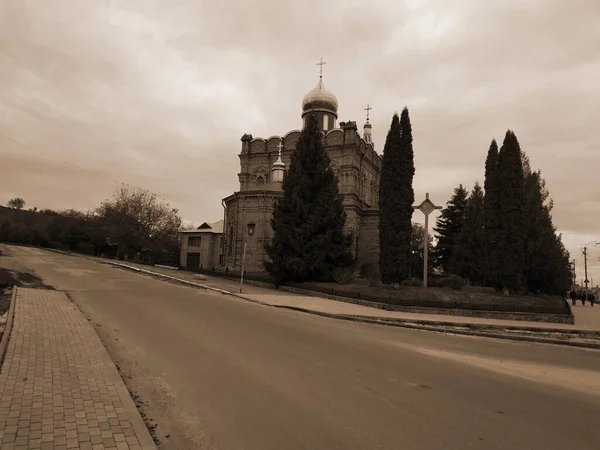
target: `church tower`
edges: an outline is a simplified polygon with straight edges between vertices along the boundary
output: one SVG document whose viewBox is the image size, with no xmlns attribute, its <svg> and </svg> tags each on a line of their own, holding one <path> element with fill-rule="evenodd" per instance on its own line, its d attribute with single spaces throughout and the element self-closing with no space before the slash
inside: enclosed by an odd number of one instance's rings
<svg viewBox="0 0 600 450">
<path fill-rule="evenodd" d="M 372 144 L 372 137 L 371 130 L 372 132 L 372 127 L 369 121 L 369 113 L 372 108 L 368 105 L 365 109 L 367 112 L 366 118 L 366 122 L 364 126 L 363 137 L 366 143 Z"/>
<path fill-rule="evenodd" d="M 285 165 L 282 160 L 281 157 L 282 143 L 281 145 L 281 141 L 278 146 L 278 158 L 273 164 L 271 170 L 271 181 L 278 182 L 282 183 L 283 181 L 285 170 Z"/>
<path fill-rule="evenodd" d="M 306 94 L 302 102 L 302 111 L 303 127 L 306 126 L 308 117 L 312 114 L 316 116 L 320 130 L 326 133 L 335 128 L 337 117 L 338 101 L 336 97 L 324 87 L 322 74 L 322 70 L 324 63 L 321 58 L 320 67 L 320 75 L 318 85 Z"/>
</svg>

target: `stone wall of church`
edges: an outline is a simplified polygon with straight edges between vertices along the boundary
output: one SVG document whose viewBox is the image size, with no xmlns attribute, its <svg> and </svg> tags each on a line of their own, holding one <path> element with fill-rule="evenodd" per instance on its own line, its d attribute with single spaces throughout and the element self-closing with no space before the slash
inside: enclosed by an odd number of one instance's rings
<svg viewBox="0 0 600 450">
<path fill-rule="evenodd" d="M 273 205 L 278 197 L 278 193 L 258 194 L 249 194 L 239 193 L 226 201 L 226 211 L 224 229 L 224 266 L 228 267 L 230 271 L 239 271 L 242 263 L 244 248 L 244 242 L 246 242 L 246 250 L 245 267 L 248 272 L 263 272 L 262 264 L 267 257 L 264 247 L 266 243 L 270 242 L 272 235 L 272 230 L 270 222 L 273 212 Z M 251 236 L 247 233 L 249 223 L 254 223 L 254 232 Z"/>
<path fill-rule="evenodd" d="M 379 210 L 373 209 L 364 211 L 361 220 L 360 232 L 358 242 L 358 253 L 357 270 L 364 264 L 370 263 L 379 271 L 379 257 L 380 253 L 379 242 Z"/>
</svg>

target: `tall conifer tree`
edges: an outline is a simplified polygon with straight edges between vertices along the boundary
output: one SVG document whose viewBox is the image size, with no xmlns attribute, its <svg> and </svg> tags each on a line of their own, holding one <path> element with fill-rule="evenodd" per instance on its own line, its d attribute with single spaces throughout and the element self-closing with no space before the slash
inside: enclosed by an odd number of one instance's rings
<svg viewBox="0 0 600 450">
<path fill-rule="evenodd" d="M 288 281 L 331 281 L 336 268 L 348 266 L 352 263 L 351 245 L 352 237 L 345 234 L 344 229 L 346 216 L 343 207 L 337 179 L 330 165 L 330 161 L 323 146 L 322 134 L 318 128 L 317 120 L 313 114 L 303 130 L 291 159 L 291 163 L 283 182 L 283 197 L 275 207 L 271 223 L 274 232 L 272 242 L 265 247 L 271 260 L 265 263 L 265 268 L 275 279 L 278 284 Z"/>
<path fill-rule="evenodd" d="M 520 145 L 514 132 L 508 130 L 498 157 L 498 173 L 497 178 L 499 209 L 499 227 L 497 256 L 498 268 L 498 278 L 496 282 L 496 287 L 512 291 L 521 291 L 525 286 L 524 270 L 525 266 L 525 247 L 527 234 L 524 174 Z"/>
<path fill-rule="evenodd" d="M 485 164 L 484 199 L 484 217 L 486 241 L 485 246 L 486 260 L 485 264 L 486 276 L 486 284 L 494 286 L 497 286 L 498 270 L 498 263 L 497 259 L 498 247 L 499 219 L 498 186 L 497 178 L 498 172 L 498 147 L 496 141 L 493 139 L 489 148 Z"/>
<path fill-rule="evenodd" d="M 415 171 L 414 164 L 414 156 L 412 144 L 412 129 L 408 109 L 404 108 L 400 118 L 395 113 L 386 140 L 384 150 L 379 194 L 380 212 L 380 269 L 383 283 L 398 283 L 409 277 L 411 272 L 411 243 L 414 194 L 412 184 Z"/>
<path fill-rule="evenodd" d="M 400 250 L 400 245 L 397 233 L 400 220 L 399 215 L 400 199 L 396 193 L 399 189 L 401 160 L 400 155 L 400 142 L 401 132 L 399 115 L 394 114 L 390 128 L 387 135 L 383 153 L 381 175 L 379 190 L 380 224 L 379 228 L 380 250 L 380 270 L 382 282 L 387 284 L 398 281 L 399 262 L 398 257 Z"/>
<path fill-rule="evenodd" d="M 454 273 L 451 264 L 454 248 L 464 222 L 464 217 L 467 204 L 468 192 L 461 183 L 459 186 L 455 188 L 452 196 L 438 218 L 434 230 L 438 238 L 434 253 L 437 266 L 448 273 Z"/>
<path fill-rule="evenodd" d="M 526 198 L 526 217 L 527 231 L 525 265 L 525 276 L 527 280 L 527 287 L 529 291 L 534 293 L 539 292 L 547 294 L 562 294 L 570 288 L 572 277 L 572 272 L 569 255 L 564 246 L 561 238 L 553 224 L 551 213 L 553 205 L 543 179 L 539 171 L 533 172 L 526 170 L 525 180 Z"/>
<path fill-rule="evenodd" d="M 485 231 L 484 198 L 483 190 L 477 182 L 473 188 L 469 197 L 465 211 L 464 222 L 458 237 L 452 256 L 451 266 L 456 274 L 466 279 L 468 279 L 471 285 L 481 285 L 484 283 L 486 270 L 485 269 L 486 260 L 485 247 L 486 242 Z"/>
</svg>

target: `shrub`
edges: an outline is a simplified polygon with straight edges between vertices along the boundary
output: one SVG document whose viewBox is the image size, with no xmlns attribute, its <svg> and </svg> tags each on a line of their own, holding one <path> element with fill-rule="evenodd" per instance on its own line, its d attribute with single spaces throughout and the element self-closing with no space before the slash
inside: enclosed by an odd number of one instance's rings
<svg viewBox="0 0 600 450">
<path fill-rule="evenodd" d="M 380 278 L 379 274 L 377 270 L 373 264 L 369 263 L 366 263 L 361 266 L 360 271 L 360 276 L 367 279 L 370 287 L 375 287 L 379 284 Z"/>
<path fill-rule="evenodd" d="M 467 285 L 466 280 L 459 276 L 455 275 L 451 275 L 444 278 L 439 281 L 439 286 L 443 288 L 449 288 L 457 290 L 461 289 Z"/>
<path fill-rule="evenodd" d="M 354 279 L 354 271 L 352 267 L 339 267 L 334 270 L 333 279 L 339 284 L 345 285 L 346 284 L 350 284 Z"/>
<path fill-rule="evenodd" d="M 401 284 L 402 286 L 413 287 L 422 287 L 423 283 L 421 280 L 415 279 L 410 279 L 408 280 L 403 280 Z"/>
</svg>

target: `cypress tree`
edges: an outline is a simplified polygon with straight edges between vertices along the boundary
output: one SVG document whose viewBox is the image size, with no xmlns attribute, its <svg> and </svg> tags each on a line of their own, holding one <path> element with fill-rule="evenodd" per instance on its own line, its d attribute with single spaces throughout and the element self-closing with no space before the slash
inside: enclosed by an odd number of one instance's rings
<svg viewBox="0 0 600 450">
<path fill-rule="evenodd" d="M 336 177 L 330 165 L 330 161 L 323 146 L 322 135 L 318 128 L 317 120 L 313 115 L 303 130 L 291 159 L 291 163 L 283 182 L 283 198 L 276 204 L 271 222 L 273 233 L 272 242 L 265 247 L 270 260 L 265 263 L 265 267 L 279 285 L 287 281 L 331 281 L 336 268 L 349 266 L 353 260 L 351 252 L 352 237 L 345 234 L 344 229 L 346 216 L 344 211 Z"/>
<path fill-rule="evenodd" d="M 527 280 L 527 288 L 531 293 L 562 294 L 570 288 L 572 278 L 570 258 L 552 222 L 551 212 L 553 205 L 543 179 L 539 171 L 533 172 L 525 170 L 527 232 L 525 264 L 525 276 Z"/>
<path fill-rule="evenodd" d="M 496 141 L 493 139 L 489 148 L 485 164 L 484 199 L 484 219 L 486 240 L 485 245 L 486 261 L 485 265 L 486 275 L 486 284 L 493 286 L 497 286 L 498 270 L 497 255 L 498 251 L 499 215 L 498 189 L 497 185 L 498 163 L 498 147 Z"/>
<path fill-rule="evenodd" d="M 393 117 L 384 148 L 379 193 L 380 219 L 380 270 L 383 284 L 398 283 L 410 277 L 412 260 L 411 253 L 412 220 L 414 197 L 412 183 L 415 171 L 414 166 L 414 155 L 412 145 L 412 130 L 408 110 L 404 107 L 400 119 L 396 113 Z"/>
<path fill-rule="evenodd" d="M 525 286 L 524 272 L 526 236 L 527 234 L 524 174 L 520 145 L 514 132 L 508 130 L 498 157 L 498 169 L 497 178 L 499 210 L 499 226 L 497 256 L 498 265 L 496 287 L 510 291 L 521 291 Z"/>
<path fill-rule="evenodd" d="M 413 230 L 412 221 L 413 212 L 414 212 L 413 206 L 415 199 L 414 195 L 413 182 L 415 173 L 412 128 L 408 110 L 405 106 L 402 111 L 400 119 L 401 134 L 400 139 L 400 179 L 399 190 L 396 194 L 400 198 L 401 202 L 399 212 L 400 220 L 398 232 L 399 236 L 400 250 L 399 255 L 400 261 L 400 270 L 399 274 L 402 279 L 408 279 L 410 275 L 411 259 L 411 254 L 412 250 L 411 243 Z"/>
<path fill-rule="evenodd" d="M 486 255 L 485 250 L 486 240 L 485 229 L 484 196 L 483 191 L 480 185 L 476 182 L 468 199 L 464 217 L 464 222 L 458 237 L 452 257 L 451 265 L 455 273 L 468 280 L 471 285 L 481 285 L 485 282 L 486 265 Z"/>
<path fill-rule="evenodd" d="M 456 243 L 464 222 L 465 211 L 467 204 L 468 192 L 461 183 L 459 186 L 455 188 L 452 196 L 438 218 L 434 230 L 438 238 L 434 253 L 437 266 L 447 273 L 453 272 L 451 265 L 452 257 Z"/>
</svg>

